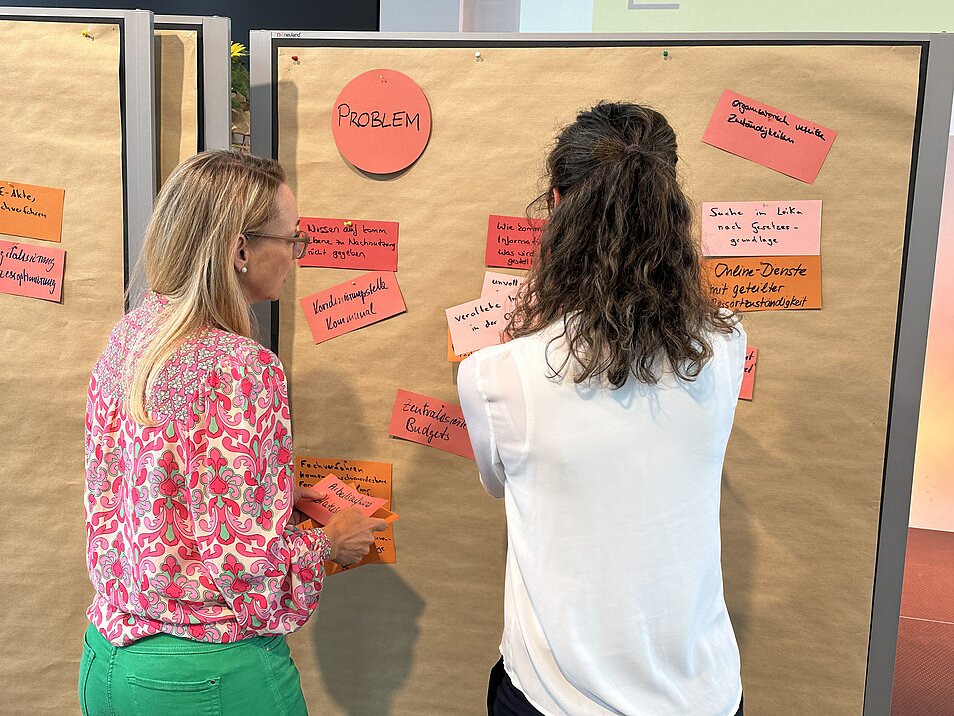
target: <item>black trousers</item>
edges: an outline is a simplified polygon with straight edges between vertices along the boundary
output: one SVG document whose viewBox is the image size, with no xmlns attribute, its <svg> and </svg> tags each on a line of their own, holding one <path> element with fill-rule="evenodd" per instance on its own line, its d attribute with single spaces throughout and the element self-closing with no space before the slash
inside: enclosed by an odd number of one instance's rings
<svg viewBox="0 0 954 716">
<path fill-rule="evenodd" d="M 489 679 L 487 700 L 488 716 L 542 716 L 538 710 L 529 702 L 520 690 L 515 687 L 505 670 L 502 656 L 491 670 Z M 735 716 L 743 716 L 743 706 L 741 702 Z"/>
</svg>

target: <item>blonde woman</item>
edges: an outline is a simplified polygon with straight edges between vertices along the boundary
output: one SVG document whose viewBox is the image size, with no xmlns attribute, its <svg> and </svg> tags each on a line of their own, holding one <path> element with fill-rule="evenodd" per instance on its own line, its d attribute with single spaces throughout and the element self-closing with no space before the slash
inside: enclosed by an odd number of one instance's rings
<svg viewBox="0 0 954 716">
<path fill-rule="evenodd" d="M 365 518 L 355 511 L 340 513 L 322 530 L 303 532 L 290 523 L 294 502 L 321 496 L 295 489 L 287 389 L 283 368 L 276 356 L 251 339 L 249 303 L 277 299 L 295 257 L 303 255 L 309 238 L 297 230 L 297 205 L 279 163 L 232 152 L 217 151 L 198 154 L 177 168 L 163 187 L 146 235 L 143 258 L 150 291 L 142 303 L 117 324 L 90 380 L 86 419 L 86 508 L 89 574 L 95 590 L 80 668 L 79 693 L 83 714 L 306 714 L 298 675 L 283 636 L 300 628 L 316 608 L 327 558 L 347 566 L 365 555 L 384 521 Z"/>
</svg>

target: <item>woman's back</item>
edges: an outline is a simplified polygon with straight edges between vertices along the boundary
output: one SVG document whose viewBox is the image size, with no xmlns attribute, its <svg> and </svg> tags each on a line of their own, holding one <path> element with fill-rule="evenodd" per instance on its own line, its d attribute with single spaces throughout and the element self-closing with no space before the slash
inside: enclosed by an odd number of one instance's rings
<svg viewBox="0 0 954 716">
<path fill-rule="evenodd" d="M 505 493 L 509 540 L 502 653 L 512 680 L 534 705 L 546 713 L 734 714 L 741 693 L 738 651 L 723 600 L 720 562 L 719 505 L 722 464 L 740 385 L 745 347 L 744 331 L 710 336 L 714 355 L 694 381 L 685 381 L 666 371 L 655 386 L 631 379 L 618 389 L 552 378 L 546 358 L 547 343 L 559 332 L 551 328 L 478 353 L 461 366 L 460 386 L 466 414 L 488 413 L 490 422 L 468 421 L 472 434 L 488 427 L 501 464 L 481 475 L 491 493 Z M 559 340 L 550 344 L 551 358 L 566 353 Z"/>
</svg>

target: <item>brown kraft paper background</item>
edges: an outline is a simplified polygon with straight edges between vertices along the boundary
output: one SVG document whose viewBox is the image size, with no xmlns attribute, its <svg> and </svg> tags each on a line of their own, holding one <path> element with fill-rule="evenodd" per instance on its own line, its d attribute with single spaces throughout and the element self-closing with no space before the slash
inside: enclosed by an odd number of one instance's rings
<svg viewBox="0 0 954 716">
<path fill-rule="evenodd" d="M 0 637 L 4 651 L 0 663 L 0 713 L 78 713 L 77 676 L 92 589 L 86 572 L 83 495 L 85 394 L 91 369 L 103 348 L 110 329 L 123 314 L 123 195 L 119 65 L 119 25 L 0 20 L 0 66 L 4 69 L 0 121 L 0 178 L 66 189 L 61 248 L 67 251 L 61 304 L 0 294 L 0 394 L 5 404 L 0 412 L 0 476 L 4 496 L 0 500 L 0 558 L 3 574 L 0 592 Z"/>
<path fill-rule="evenodd" d="M 741 645 L 746 706 L 753 714 L 859 713 L 862 706 L 890 380 L 920 61 L 919 47 L 837 46 L 562 48 L 280 48 L 278 64 L 278 148 L 303 215 L 399 221 L 399 280 L 408 313 L 315 346 L 297 300 L 363 272 L 307 268 L 291 273 L 281 303 L 279 350 L 290 379 L 296 447 L 321 454 L 392 463 L 397 565 L 370 565 L 329 578 L 316 618 L 292 642 L 309 705 L 315 713 L 369 714 L 484 713 L 487 671 L 496 659 L 501 628 L 505 535 L 503 505 L 483 493 L 473 461 L 388 437 L 388 419 L 399 387 L 456 403 L 455 368 L 446 361 L 446 308 L 480 295 L 488 214 L 519 215 L 537 193 L 546 151 L 558 129 L 601 98 L 652 104 L 670 119 L 680 140 L 680 172 L 698 211 L 703 201 L 823 200 L 822 238 L 823 310 L 746 313 L 744 324 L 760 354 L 754 401 L 740 404 L 725 466 L 723 531 L 726 598 Z M 413 78 L 427 95 L 434 119 L 430 143 L 418 163 L 397 179 L 375 180 L 348 168 L 330 138 L 333 99 L 350 78 L 375 67 L 399 70 Z M 838 131 L 837 139 L 815 183 L 810 185 L 704 144 L 700 138 L 725 87 Z M 626 570 L 607 545 L 606 568 Z M 580 475 L 581 486 L 599 476 Z"/>
<path fill-rule="evenodd" d="M 198 107 L 198 72 L 197 53 L 198 31 L 189 29 L 155 30 L 156 101 L 158 121 L 157 125 L 158 171 L 157 191 L 177 165 L 198 151 L 199 112 Z"/>
</svg>

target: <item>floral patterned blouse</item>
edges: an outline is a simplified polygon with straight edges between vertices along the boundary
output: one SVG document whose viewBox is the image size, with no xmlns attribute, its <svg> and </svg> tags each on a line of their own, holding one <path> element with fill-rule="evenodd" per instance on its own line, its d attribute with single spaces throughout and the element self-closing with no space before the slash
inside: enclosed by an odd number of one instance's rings
<svg viewBox="0 0 954 716">
<path fill-rule="evenodd" d="M 183 343 L 164 367 L 147 398 L 147 408 L 157 426 L 141 426 L 128 417 L 124 406 L 123 369 L 131 339 L 151 330 L 169 300 L 149 293 L 141 306 L 119 321 L 90 379 L 86 417 L 86 488 L 87 564 L 95 595 L 86 615 L 111 643 L 122 646 L 158 632 L 210 642 L 228 642 L 255 636 L 289 633 L 301 627 L 316 607 L 324 574 L 322 564 L 330 552 L 330 542 L 320 530 L 304 531 L 289 524 L 292 509 L 294 473 L 286 379 L 278 357 L 252 340 L 220 330 L 205 327 Z"/>
</svg>

